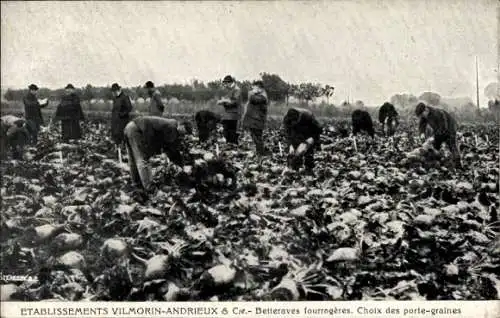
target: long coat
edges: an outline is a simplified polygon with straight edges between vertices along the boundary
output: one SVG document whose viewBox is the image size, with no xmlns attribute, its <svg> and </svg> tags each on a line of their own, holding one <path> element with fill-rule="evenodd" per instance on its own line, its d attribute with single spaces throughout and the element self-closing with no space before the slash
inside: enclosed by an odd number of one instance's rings
<svg viewBox="0 0 500 318">
<path fill-rule="evenodd" d="M 34 94 L 29 93 L 23 98 L 23 102 L 25 107 L 25 118 L 33 123 L 37 129 L 38 131 L 40 127 L 40 126 L 44 124 L 43 117 L 42 118 L 41 108 L 42 108 L 48 105 L 47 104 L 41 105 L 38 101 L 38 100 Z"/>
<path fill-rule="evenodd" d="M 216 129 L 217 125 L 221 120 L 221 116 L 218 114 L 206 109 L 196 112 L 195 117 L 195 121 L 197 126 L 199 139 L 202 142 L 207 141 L 210 136 L 211 132 L 212 132 Z"/>
<path fill-rule="evenodd" d="M 262 89 L 249 91 L 248 100 L 245 113 L 243 120 L 243 128 L 261 130 L 265 128 L 267 118 L 268 108 L 268 100 L 267 93 Z"/>
<path fill-rule="evenodd" d="M 130 120 L 130 113 L 132 109 L 132 105 L 129 96 L 122 92 L 119 96 L 115 97 L 113 103 L 111 125 L 111 137 L 115 143 L 119 144 L 123 141 L 124 137 L 124 129 L 127 124 Z"/>
<path fill-rule="evenodd" d="M 240 119 L 241 113 L 242 98 L 241 93 L 241 89 L 236 85 L 232 86 L 234 87 L 228 89 L 224 89 L 222 98 L 229 101 L 222 103 L 225 111 L 222 115 L 222 120 L 229 120 L 236 121 Z"/>
<path fill-rule="evenodd" d="M 76 139 L 80 139 L 82 135 L 80 124 L 80 121 L 84 121 L 84 116 L 82 108 L 80 102 L 80 98 L 74 93 L 62 96 L 61 102 L 57 108 L 54 120 L 60 120 L 61 122 L 62 140 Z"/>
<path fill-rule="evenodd" d="M 161 93 L 157 90 L 156 90 L 151 94 L 150 99 L 150 103 L 148 111 L 150 116 L 162 116 L 165 107 L 161 99 Z"/>
<path fill-rule="evenodd" d="M 141 116 L 133 120 L 139 129 L 142 137 L 141 143 L 142 147 L 141 151 L 143 152 L 146 159 L 149 159 L 151 156 L 163 153 L 163 152 L 168 153 L 171 149 L 180 146 L 181 136 L 177 128 L 178 124 L 177 120 L 153 116 Z"/>
<path fill-rule="evenodd" d="M 0 123 L 0 158 L 5 159 L 8 152 L 11 151 L 14 159 L 21 159 L 24 147 L 28 143 L 30 136 L 26 120 L 12 115 L 1 116 Z"/>
<path fill-rule="evenodd" d="M 387 103 L 385 103 L 380 107 L 379 112 L 379 122 L 381 123 L 385 123 L 386 119 L 393 120 L 393 119 L 397 119 L 398 115 L 398 113 L 395 108 L 393 104 Z"/>
<path fill-rule="evenodd" d="M 431 127 L 435 136 L 440 137 L 455 137 L 457 129 L 457 123 L 453 116 L 446 111 L 445 110 L 427 106 L 429 113 L 427 117 L 420 120 L 419 127 L 419 132 L 422 134 L 426 132 L 427 124 Z"/>
<path fill-rule="evenodd" d="M 319 149 L 320 145 L 320 136 L 323 130 L 321 124 L 316 120 L 314 115 L 309 110 L 296 107 L 289 109 L 283 120 L 285 132 L 288 140 L 288 144 L 297 147 L 301 143 L 312 137 L 317 148 Z"/>
</svg>

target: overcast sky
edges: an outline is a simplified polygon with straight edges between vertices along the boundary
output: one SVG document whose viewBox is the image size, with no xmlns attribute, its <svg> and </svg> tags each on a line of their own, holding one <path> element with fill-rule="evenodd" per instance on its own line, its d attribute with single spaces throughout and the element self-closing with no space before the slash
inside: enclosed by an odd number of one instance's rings
<svg viewBox="0 0 500 318">
<path fill-rule="evenodd" d="M 209 81 L 231 73 L 238 79 L 256 79 L 262 71 L 279 74 L 285 81 L 296 82 L 310 81 L 334 85 L 336 89 L 335 101 L 340 102 L 350 93 L 351 99 L 361 99 L 367 104 L 380 103 L 396 93 L 409 92 L 417 94 L 431 89 L 445 96 L 470 96 L 475 102 L 475 55 L 479 59 L 480 87 L 482 103 L 484 87 L 497 79 L 497 0 L 442 0 L 438 1 L 410 0 L 361 1 L 255 2 L 42 2 L 1 2 L 1 82 L 3 87 L 25 87 L 32 82 L 44 87 L 62 87 L 70 82 L 81 87 L 88 83 L 98 86 L 117 82 L 124 86 L 138 86 L 150 79 L 158 84 L 189 81 L 194 78 Z"/>
</svg>

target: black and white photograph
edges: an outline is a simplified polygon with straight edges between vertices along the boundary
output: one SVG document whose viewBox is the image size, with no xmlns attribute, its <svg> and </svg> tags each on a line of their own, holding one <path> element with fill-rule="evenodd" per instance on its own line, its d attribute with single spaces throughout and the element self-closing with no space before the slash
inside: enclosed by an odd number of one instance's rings
<svg viewBox="0 0 500 318">
<path fill-rule="evenodd" d="M 499 141 L 500 131 L 500 3 L 495 0 L 349 0 L 337 1 L 1 1 L 1 144 L 0 283 L 2 302 L 250 302 L 335 301 L 488 301 L 500 299 Z M 301 308 L 295 316 L 324 317 L 334 314 Z M 359 317 L 373 313 L 359 309 L 343 313 Z M 442 309 L 439 317 L 461 317 Z"/>
</svg>

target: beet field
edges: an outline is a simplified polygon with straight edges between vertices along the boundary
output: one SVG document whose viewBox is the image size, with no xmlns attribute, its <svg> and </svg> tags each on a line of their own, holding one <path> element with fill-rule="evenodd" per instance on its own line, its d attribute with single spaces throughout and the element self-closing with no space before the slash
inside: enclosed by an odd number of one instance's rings
<svg viewBox="0 0 500 318">
<path fill-rule="evenodd" d="M 162 155 L 152 158 L 155 194 L 146 202 L 136 200 L 130 181 L 125 151 L 121 165 L 106 123 L 86 123 L 84 140 L 70 144 L 60 144 L 58 127 L 43 131 L 37 148 L 28 148 L 24 161 L 7 161 L 1 164 L 1 274 L 28 278 L 1 284 L 1 300 L 167 300 L 420 300 L 459 300 L 500 299 L 499 144 L 499 130 L 494 125 L 476 124 L 461 127 L 459 141 L 465 169 L 455 172 L 449 164 L 447 149 L 442 150 L 443 156 L 427 157 L 422 142 L 409 133 L 415 129 L 404 123 L 393 141 L 378 136 L 372 143 L 368 137 L 348 138 L 337 135 L 338 122 L 326 123 L 321 150 L 316 153 L 315 177 L 286 169 L 285 145 L 277 123 L 270 123 L 265 137 L 272 154 L 259 161 L 254 155 L 254 145 L 246 133 L 239 149 L 227 147 L 219 131 L 217 139 L 201 146 L 194 135 L 189 137 L 190 151 L 202 164 L 196 167 L 173 168 Z M 201 172 L 204 178 L 193 177 Z"/>
</svg>

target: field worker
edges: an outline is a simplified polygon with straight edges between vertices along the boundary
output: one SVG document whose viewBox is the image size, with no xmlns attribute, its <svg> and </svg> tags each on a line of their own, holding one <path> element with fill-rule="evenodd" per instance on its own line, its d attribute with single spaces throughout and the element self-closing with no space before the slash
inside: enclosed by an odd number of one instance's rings
<svg viewBox="0 0 500 318">
<path fill-rule="evenodd" d="M 25 119 L 30 122 L 30 125 L 33 129 L 33 133 L 31 141 L 35 145 L 38 141 L 38 135 L 40 128 L 44 123 L 41 111 L 41 108 L 48 106 L 48 100 L 45 104 L 40 104 L 37 97 L 38 93 L 38 88 L 35 84 L 31 84 L 28 88 L 29 90 L 27 94 L 23 99 L 25 110 Z"/>
<path fill-rule="evenodd" d="M 121 145 L 124 140 L 124 129 L 127 124 L 130 120 L 130 113 L 132 110 L 132 106 L 131 101 L 128 95 L 123 92 L 120 86 L 115 82 L 111 87 L 111 91 L 114 97 L 113 102 L 112 114 L 111 121 L 111 138 L 117 145 Z"/>
<path fill-rule="evenodd" d="M 55 121 L 61 121 L 62 141 L 66 142 L 70 140 L 76 140 L 82 138 L 82 133 L 80 125 L 80 121 L 84 121 L 84 116 L 79 97 L 76 93 L 73 84 L 68 84 L 65 88 L 65 92 L 62 98 L 60 103 L 57 108 L 54 118 Z"/>
<path fill-rule="evenodd" d="M 268 99 L 267 94 L 264 88 L 263 82 L 259 80 L 252 83 L 251 89 L 248 94 L 248 101 L 245 108 L 245 112 L 243 116 L 243 128 L 249 130 L 256 147 L 256 153 L 259 157 L 265 155 L 265 150 L 263 138 L 263 133 L 267 119 L 268 107 Z"/>
<path fill-rule="evenodd" d="M 223 80 L 223 97 L 216 104 L 224 106 L 224 112 L 222 116 L 222 122 L 224 130 L 224 136 L 227 142 L 236 145 L 238 144 L 238 120 L 240 119 L 241 111 L 242 99 L 241 94 L 241 90 L 236 83 L 234 78 L 230 75 L 226 75 Z"/>
<path fill-rule="evenodd" d="M 386 136 L 393 136 L 398 125 L 399 124 L 398 119 L 398 113 L 395 108 L 393 104 L 386 102 L 379 108 L 379 121 L 382 125 L 382 130 Z"/>
<path fill-rule="evenodd" d="M 25 119 L 21 118 L 11 115 L 1 116 L 0 139 L 0 155 L 2 160 L 6 158 L 9 151 L 10 150 L 12 154 L 12 158 L 16 160 L 21 160 L 23 156 L 24 147 L 30 140 L 30 132 Z"/>
<path fill-rule="evenodd" d="M 201 142 L 206 142 L 209 138 L 212 132 L 216 130 L 218 124 L 221 120 L 221 116 L 218 114 L 209 110 L 201 110 L 195 113 L 195 120 L 198 132 L 199 140 Z"/>
<path fill-rule="evenodd" d="M 315 165 L 314 160 L 314 150 L 320 148 L 320 136 L 323 130 L 321 124 L 316 120 L 314 116 L 309 110 L 298 108 L 290 108 L 286 114 L 283 120 L 284 131 L 287 137 L 289 147 L 288 160 L 288 165 L 293 169 L 297 170 L 304 164 L 307 174 L 313 174 L 313 169 Z"/>
<path fill-rule="evenodd" d="M 187 156 L 188 152 L 184 140 L 185 134 L 192 134 L 192 125 L 188 122 L 179 123 L 177 120 L 151 116 L 143 116 L 134 119 L 128 123 L 124 130 L 125 138 L 129 159 L 128 161 L 132 180 L 134 185 L 147 193 L 150 189 L 150 185 L 152 180 L 152 173 L 151 168 L 148 162 L 149 158 L 156 154 L 166 153 L 169 159 L 178 166 L 182 166 L 186 160 L 183 156 Z"/>
<path fill-rule="evenodd" d="M 149 81 L 145 83 L 145 87 L 150 98 L 150 102 L 149 109 L 148 111 L 150 116 L 159 116 L 161 117 L 164 111 L 165 107 L 161 99 L 161 93 L 155 87 L 153 82 Z"/>
<path fill-rule="evenodd" d="M 360 132 L 366 132 L 370 137 L 374 138 L 375 132 L 372 119 L 370 115 L 367 111 L 361 110 L 357 110 L 353 111 L 351 118 L 352 122 L 353 134 L 355 136 Z"/>
<path fill-rule="evenodd" d="M 419 120 L 419 133 L 424 136 L 428 125 L 432 130 L 434 139 L 433 146 L 436 150 L 440 149 L 443 143 L 447 144 L 451 152 L 454 165 L 457 168 L 461 168 L 462 166 L 456 138 L 457 126 L 457 122 L 447 111 L 428 106 L 421 102 L 416 107 L 415 113 Z"/>
</svg>

